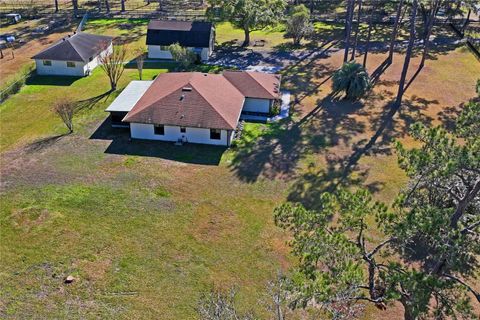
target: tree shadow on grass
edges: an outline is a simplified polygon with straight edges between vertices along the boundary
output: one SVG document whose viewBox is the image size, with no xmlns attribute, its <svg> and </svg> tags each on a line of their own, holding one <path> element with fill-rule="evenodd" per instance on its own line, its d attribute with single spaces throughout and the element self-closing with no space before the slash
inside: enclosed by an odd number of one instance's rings
<svg viewBox="0 0 480 320">
<path fill-rule="evenodd" d="M 298 125 L 291 123 L 288 119 L 280 122 L 271 124 L 268 128 L 265 133 L 255 139 L 250 139 L 249 142 L 239 144 L 238 149 L 232 161 L 230 167 L 239 179 L 245 182 L 252 183 L 256 182 L 260 176 L 272 179 L 291 174 L 294 170 L 301 155 L 305 148 L 307 138 Z"/>
<path fill-rule="evenodd" d="M 26 146 L 25 149 L 26 153 L 32 153 L 41 151 L 52 146 L 64 137 L 70 134 L 68 133 L 64 133 L 66 134 L 61 134 L 53 136 L 40 139 L 33 142 Z"/>
<path fill-rule="evenodd" d="M 428 124 L 434 119 L 421 113 L 432 104 L 439 104 L 436 100 L 427 100 L 414 96 L 399 107 L 391 100 L 380 115 L 371 115 L 369 121 L 373 134 L 369 139 L 362 139 L 351 144 L 351 153 L 344 156 L 329 152 L 325 157 L 326 164 L 324 168 L 318 169 L 312 166 L 294 182 L 287 197 L 289 201 L 302 203 L 306 208 L 313 209 L 318 207 L 322 192 L 334 192 L 340 187 L 346 187 L 356 185 L 361 185 L 374 193 L 379 191 L 383 186 L 382 181 L 374 181 L 366 185 L 366 180 L 369 174 L 369 168 L 358 164 L 362 156 L 377 155 L 390 155 L 393 141 L 406 135 L 411 124 L 418 121 Z M 351 127 L 352 125 L 345 122 L 330 112 L 325 108 L 316 116 L 323 125 L 318 129 L 325 133 L 326 140 L 330 142 L 329 145 L 336 145 L 341 138 L 344 142 L 350 142 L 355 135 L 355 130 L 349 131 L 339 130 L 340 126 Z M 358 130 L 363 128 L 363 124 L 358 124 Z"/>
<path fill-rule="evenodd" d="M 103 99 L 107 100 L 111 94 L 119 94 L 119 91 L 116 91 L 115 93 L 111 91 L 107 91 L 107 92 L 101 94 L 87 99 L 76 102 L 76 109 L 77 111 L 86 110 L 84 109 L 89 110 L 91 109 L 98 103 Z"/>
<path fill-rule="evenodd" d="M 327 63 L 318 63 L 323 59 L 328 59 L 328 51 L 337 43 L 330 41 L 323 46 L 322 45 L 323 50 L 319 52 L 312 52 L 295 63 L 290 65 L 281 72 L 283 86 L 289 90 L 295 97 L 294 104 L 299 104 L 306 98 L 310 96 L 314 96 L 319 93 L 320 89 L 331 77 L 336 70 L 335 66 L 333 66 Z"/>
<path fill-rule="evenodd" d="M 110 140 L 111 142 L 105 151 L 106 154 L 125 155 L 131 155 L 147 157 L 152 157 L 192 164 L 211 165 L 215 166 L 219 164 L 222 156 L 226 149 L 226 147 L 195 144 L 188 144 L 181 146 L 175 146 L 172 142 L 168 142 L 144 140 L 131 139 L 129 129 L 125 128 L 112 128 L 110 118 L 106 118 L 103 122 L 90 137 L 90 139 L 97 140 Z"/>
<path fill-rule="evenodd" d="M 343 104 L 329 95 L 315 110 L 298 122 L 293 122 L 289 119 L 276 123 L 270 124 L 265 132 L 255 139 L 249 139 L 247 143 L 240 144 L 230 166 L 233 172 L 243 181 L 250 183 L 256 182 L 261 177 L 268 179 L 290 179 L 294 177 L 300 160 L 311 154 L 317 153 L 330 144 L 330 140 L 349 139 L 348 136 L 360 132 L 364 129 L 346 114 L 361 106 L 354 104 L 351 109 L 339 107 L 336 103 Z M 332 127 L 330 131 L 318 127 L 316 123 L 309 120 L 322 110 L 325 114 L 331 114 L 330 119 L 326 119 L 327 126 Z M 335 128 L 341 120 L 337 119 L 343 119 L 346 123 L 344 133 L 338 133 Z M 340 114 L 333 114 L 334 109 Z"/>
</svg>

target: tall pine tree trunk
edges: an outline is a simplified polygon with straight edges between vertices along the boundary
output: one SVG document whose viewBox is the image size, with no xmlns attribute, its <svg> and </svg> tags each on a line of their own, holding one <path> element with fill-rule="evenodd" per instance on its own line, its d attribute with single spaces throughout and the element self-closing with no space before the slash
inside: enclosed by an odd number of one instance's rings
<svg viewBox="0 0 480 320">
<path fill-rule="evenodd" d="M 363 67 L 366 68 L 367 63 L 367 59 L 370 45 L 371 37 L 373 27 L 373 23 L 374 9 L 377 1 L 373 0 L 371 4 L 369 20 L 368 25 L 369 23 L 367 39 L 365 47 L 365 52 L 363 62 Z"/>
<path fill-rule="evenodd" d="M 400 301 L 404 309 L 404 315 L 403 319 L 406 320 L 416 320 L 416 318 L 413 313 L 413 307 L 407 297 L 402 296 L 400 299 Z"/>
<path fill-rule="evenodd" d="M 418 0 L 413 0 L 412 12 L 410 22 L 410 36 L 402 72 L 397 95 L 396 102 L 395 101 L 396 106 L 400 106 L 404 92 L 407 73 L 408 71 L 412 53 L 415 39 L 416 35 L 416 31 L 415 24 L 418 7 Z"/>
<path fill-rule="evenodd" d="M 395 44 L 399 27 L 400 22 L 400 18 L 404 1 L 405 0 L 400 0 L 399 4 L 398 5 L 397 10 L 394 27 L 392 33 L 390 41 L 390 45 L 389 52 L 388 60 L 391 64 L 392 63 Z"/>
<path fill-rule="evenodd" d="M 360 22 L 362 10 L 362 0 L 358 0 L 359 5 L 358 9 L 357 24 L 355 32 L 354 40 L 352 50 L 351 59 L 349 60 L 354 60 L 358 41 L 358 37 L 360 26 Z"/>
<path fill-rule="evenodd" d="M 78 0 L 72 0 L 73 10 L 74 16 L 76 17 L 78 13 Z"/>
<path fill-rule="evenodd" d="M 348 0 L 348 5 L 346 17 L 345 36 L 345 47 L 344 58 L 344 62 L 347 62 L 348 60 L 349 49 L 350 43 L 351 29 L 353 17 L 355 2 L 355 0 Z"/>
<path fill-rule="evenodd" d="M 105 5 L 107 14 L 108 13 L 110 13 L 110 7 L 109 0 L 105 0 Z"/>
<path fill-rule="evenodd" d="M 424 41 L 424 48 L 422 56 L 422 59 L 419 66 L 419 69 L 422 69 L 424 66 L 426 58 L 428 54 L 430 43 L 430 39 L 434 24 L 435 23 L 436 13 L 438 9 L 441 0 L 436 0 L 429 19 L 429 25 L 426 27 L 428 28 Z"/>
<path fill-rule="evenodd" d="M 125 0 L 121 0 L 121 12 L 125 12 Z"/>
<path fill-rule="evenodd" d="M 55 0 L 55 13 L 57 13 L 59 11 L 58 0 Z"/>
<path fill-rule="evenodd" d="M 462 33 L 464 33 L 467 26 L 469 22 L 471 14 L 471 9 L 469 9 L 466 19 L 462 28 Z"/>
</svg>

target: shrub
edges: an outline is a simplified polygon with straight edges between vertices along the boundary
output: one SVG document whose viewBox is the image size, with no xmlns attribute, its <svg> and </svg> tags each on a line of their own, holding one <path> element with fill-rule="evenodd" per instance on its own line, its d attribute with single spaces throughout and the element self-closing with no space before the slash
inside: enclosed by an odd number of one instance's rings
<svg viewBox="0 0 480 320">
<path fill-rule="evenodd" d="M 180 44 L 176 43 L 169 46 L 169 51 L 171 52 L 173 59 L 181 64 L 184 69 L 186 69 L 190 66 L 196 61 L 197 57 L 195 53 L 188 49 L 179 45 Z"/>
<path fill-rule="evenodd" d="M 75 103 L 70 100 L 66 98 L 59 100 L 54 104 L 53 108 L 53 112 L 59 116 L 69 131 L 69 133 L 73 133 L 73 117 L 77 110 Z"/>
<path fill-rule="evenodd" d="M 277 102 L 275 102 L 271 110 L 271 116 L 276 116 L 280 114 L 280 104 Z"/>
<path fill-rule="evenodd" d="M 357 100 L 364 96 L 368 92 L 371 87 L 371 83 L 370 78 L 367 72 L 364 67 L 360 64 L 353 62 L 344 63 L 342 67 L 334 73 L 333 78 L 333 91 L 336 93 L 343 91 L 346 93 L 345 98 L 348 100 Z"/>
<path fill-rule="evenodd" d="M 310 12 L 306 7 L 302 4 L 293 7 L 290 13 L 286 23 L 287 27 L 286 33 L 287 37 L 293 38 L 293 44 L 296 46 L 300 45 L 301 39 L 313 32 L 313 27 L 310 21 Z"/>
</svg>

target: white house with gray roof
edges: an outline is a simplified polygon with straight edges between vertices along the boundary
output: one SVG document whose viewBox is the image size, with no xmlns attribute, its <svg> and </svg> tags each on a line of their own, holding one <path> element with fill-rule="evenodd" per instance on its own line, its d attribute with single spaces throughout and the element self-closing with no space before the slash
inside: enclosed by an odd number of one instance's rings
<svg viewBox="0 0 480 320">
<path fill-rule="evenodd" d="M 80 76 L 85 76 L 90 74 L 100 63 L 100 57 L 111 53 L 113 49 L 112 44 L 112 37 L 96 35 L 80 32 L 76 33 L 63 38 L 51 46 L 32 57 L 36 63 L 36 71 L 38 75 Z"/>
</svg>

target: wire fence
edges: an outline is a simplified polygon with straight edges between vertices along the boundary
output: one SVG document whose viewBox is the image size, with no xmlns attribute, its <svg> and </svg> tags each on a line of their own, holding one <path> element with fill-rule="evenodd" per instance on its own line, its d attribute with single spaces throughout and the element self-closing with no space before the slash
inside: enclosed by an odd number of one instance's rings
<svg viewBox="0 0 480 320">
<path fill-rule="evenodd" d="M 179 12 L 196 11 L 204 13 L 206 8 L 206 1 L 180 0 L 125 0 L 122 5 L 122 0 L 104 0 L 100 1 L 96 0 L 77 0 L 77 11 L 81 14 L 87 11 L 97 10 L 103 12 L 130 12 L 146 13 Z M 74 8 L 72 0 L 44 0 L 0 0 L 0 14 L 4 14 L 14 12 L 22 13 L 28 16 L 37 15 L 41 15 L 56 12 L 58 7 L 58 12 L 73 12 Z"/>
<path fill-rule="evenodd" d="M 30 78 L 34 75 L 34 71 L 35 69 L 33 64 L 30 64 L 27 68 L 27 69 L 23 71 L 19 77 L 15 79 L 8 82 L 2 90 L 0 90 L 0 103 L 2 103 L 10 96 L 18 92 L 28 80 Z"/>
</svg>

